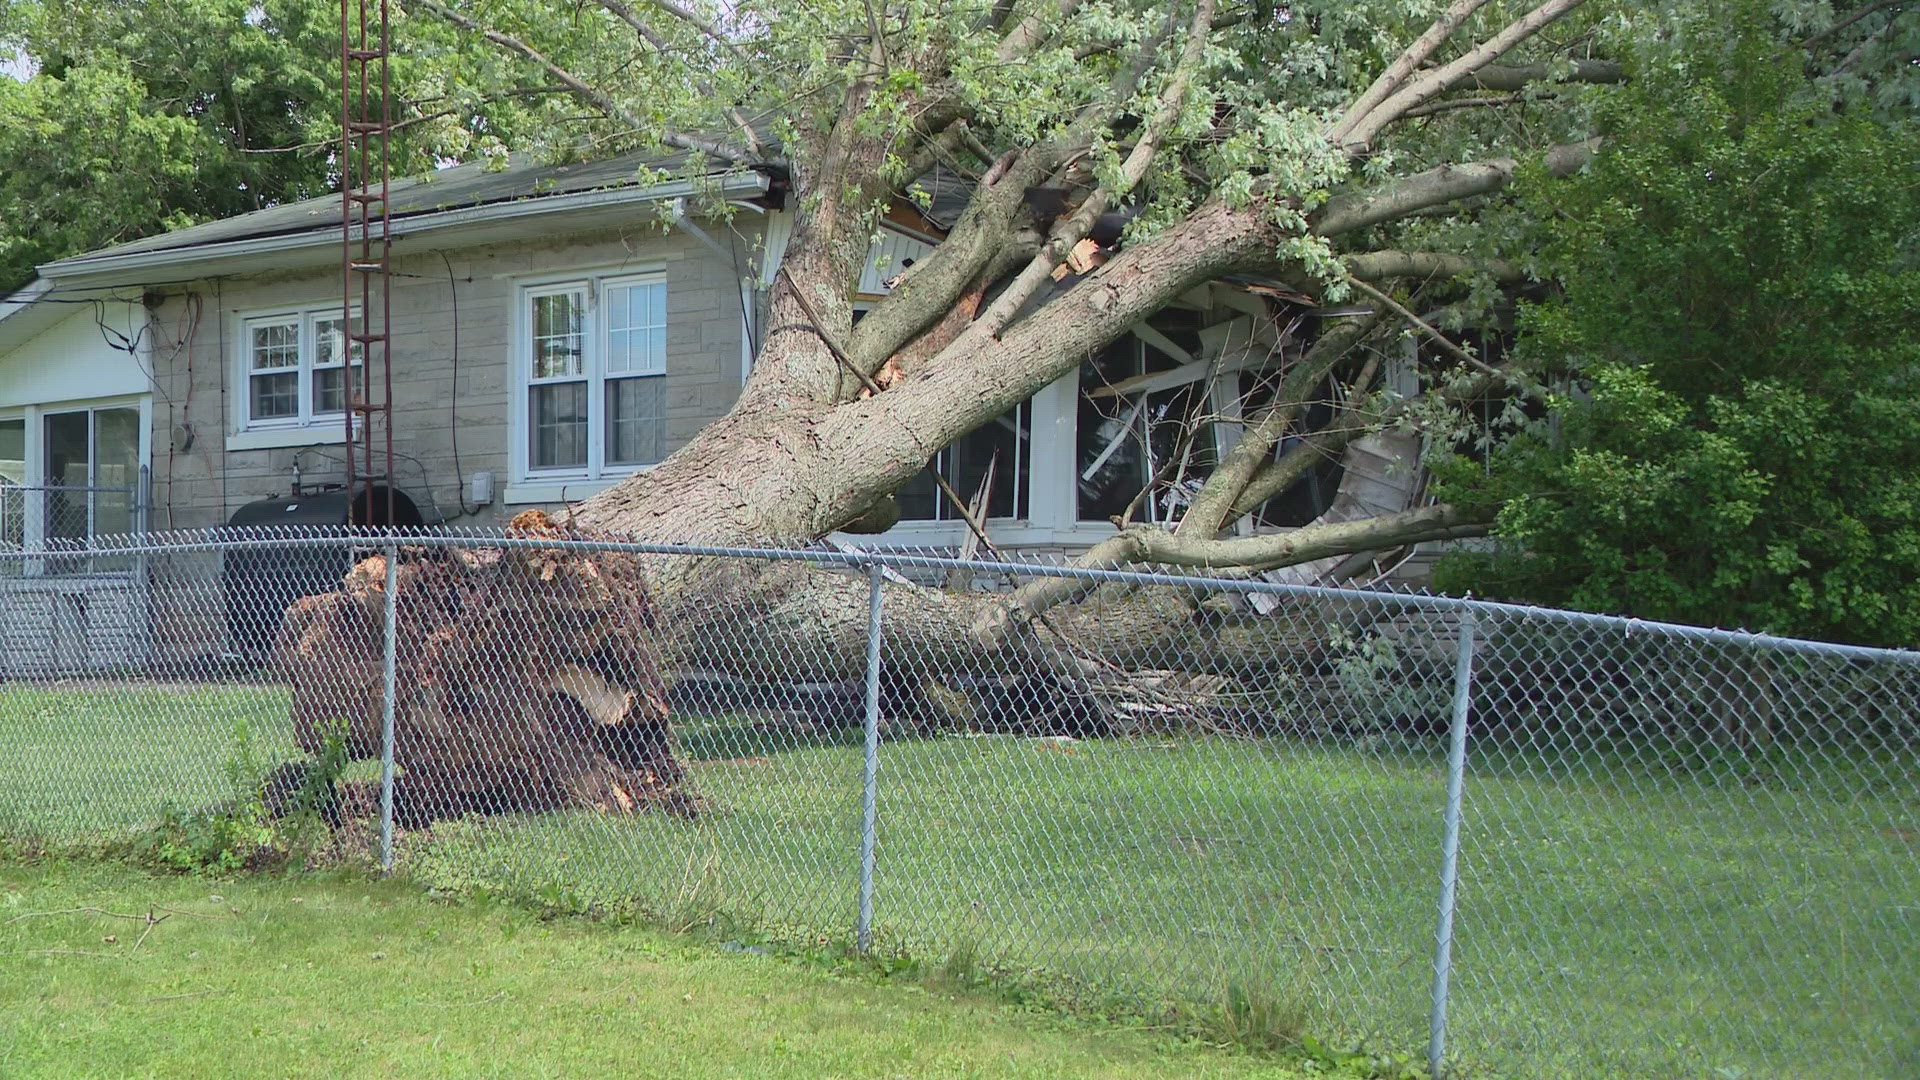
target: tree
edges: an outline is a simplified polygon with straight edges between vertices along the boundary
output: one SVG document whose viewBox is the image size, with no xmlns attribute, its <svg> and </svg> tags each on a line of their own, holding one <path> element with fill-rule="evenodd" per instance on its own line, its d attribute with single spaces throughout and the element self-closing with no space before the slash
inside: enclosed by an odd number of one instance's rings
<svg viewBox="0 0 1920 1080">
<path fill-rule="evenodd" d="M 1359 288 L 1388 313 L 1368 331 L 1325 335 L 1213 474 L 1176 529 L 1127 525 L 1086 559 L 1260 569 L 1332 554 L 1484 532 L 1499 504 L 1487 494 L 1375 519 L 1269 536 L 1228 536 L 1228 528 L 1310 463 L 1368 427 L 1394 421 L 1457 436 L 1461 401 L 1527 391 L 1525 370 L 1495 365 L 1444 339 L 1408 305 L 1484 320 L 1497 291 L 1525 288 L 1539 258 L 1499 259 L 1528 224 L 1506 204 L 1517 173 L 1563 178 L 1584 168 L 1598 145 L 1593 85 L 1618 82 L 1623 56 L 1680 57 L 1721 22 L 1715 6 L 1626 7 L 1555 0 L 1528 7 L 1464 0 L 1446 5 L 1087 4 L 1072 0 L 923 5 L 697 5 L 596 0 L 563 17 L 536 0 L 408 0 L 410 33 L 425 41 L 432 18 L 455 48 L 478 45 L 572 91 L 587 138 L 655 142 L 744 168 L 779 169 L 790 181 L 796 228 L 767 300 L 769 335 L 736 407 L 667 460 L 576 507 L 573 521 L 584 529 L 658 539 L 807 540 L 860 518 L 922 469 L 931 453 L 1015 405 L 1187 289 L 1225 274 L 1260 274 L 1330 299 Z M 1807 1 L 1746 19 L 1735 38 L 1771 45 L 1841 98 L 1862 80 L 1883 109 L 1914 87 L 1912 72 L 1874 52 L 1907 34 L 1898 4 L 1853 12 Z M 896 192 L 937 164 L 973 177 L 972 199 L 949 238 L 855 326 L 851 290 L 878 214 Z M 1412 324 L 1437 347 L 1419 400 L 1370 403 L 1276 457 L 1323 378 L 1374 379 L 1365 349 Z M 1073 248 L 1110 209 L 1133 212 L 1126 243 L 1112 260 L 1038 303 Z M 984 640 L 1079 593 L 1056 581 L 959 620 Z M 1036 220 L 1025 197 L 1035 187 L 1066 193 L 1067 211 Z M 905 376 L 882 393 L 862 392 L 891 360 Z M 953 613 L 951 599 L 905 598 Z"/>
<path fill-rule="evenodd" d="M 1455 471 L 1455 491 L 1498 511 L 1495 552 L 1459 555 L 1442 572 L 1443 585 L 1558 605 L 1877 644 L 1911 645 L 1920 631 L 1920 342 L 1905 330 L 1920 296 L 1920 129 L 1888 116 L 1882 98 L 1831 94 L 1797 56 L 1781 50 L 1749 7 L 1735 6 L 1682 52 L 1656 53 L 1635 65 L 1635 83 L 1612 94 L 1595 119 L 1611 147 L 1580 177 L 1522 184 L 1518 207 L 1559 288 L 1522 318 L 1521 351 L 1538 376 L 1585 392 L 1555 399 L 1551 422 L 1497 450 L 1489 471 Z"/>
<path fill-rule="evenodd" d="M 0 294 L 29 281 L 36 264 L 170 229 L 333 191 L 340 112 L 338 5 L 326 0 L 145 0 L 108 4 L 60 0 L 15 0 L 0 11 L 0 54 L 20 56 L 30 68 L 23 79 L 0 77 L 0 252 Z M 474 101 L 447 92 L 444 62 L 431 55 L 404 57 L 394 72 L 402 134 L 395 142 L 395 168 L 422 171 L 438 159 L 501 151 L 519 118 L 513 103 L 533 92 L 507 84 L 489 87 L 497 95 L 484 122 L 474 120 Z"/>
<path fill-rule="evenodd" d="M 1388 283 L 1470 275 L 1511 279 L 1512 267 L 1475 261 L 1472 250 L 1394 247 L 1435 233 L 1399 223 L 1503 189 L 1524 157 L 1565 173 L 1588 153 L 1556 104 L 1536 123 L 1486 123 L 1454 98 L 1553 92 L 1577 99 L 1576 83 L 1618 78 L 1569 0 L 1520 11 L 1469 1 L 1411 18 L 1403 5 L 1247 6 L 1071 3 L 695 8 L 602 0 L 565 19 L 535 3 L 409 1 L 411 17 L 435 16 L 464 41 L 480 38 L 574 92 L 598 114 L 596 133 L 696 150 L 739 168 L 777 168 L 791 179 L 795 230 L 767 302 L 770 334 L 736 407 L 666 461 L 575 508 L 579 527 L 630 536 L 759 541 L 812 539 L 859 517 L 921 470 L 931 453 L 1031 395 L 1186 290 L 1229 273 L 1257 273 L 1337 298 L 1349 276 Z M 1093 557 L 1254 568 L 1483 529 L 1452 505 L 1278 538 L 1221 537 L 1257 492 L 1299 466 L 1272 454 L 1321 378 L 1306 379 L 1257 419 L 1176 531 L 1129 526 Z M 878 214 L 893 194 L 937 163 L 974 177 L 971 203 L 948 239 L 855 326 L 851 291 Z M 1111 261 L 1044 304 L 1032 303 L 1103 214 L 1123 206 L 1134 213 L 1126 243 Z M 1358 375 L 1360 336 L 1334 335 L 1307 360 L 1320 375 Z M 1067 192 L 1068 212 L 1036 221 L 1025 198 L 1036 187 Z M 891 359 L 905 377 L 881 394 L 861 392 Z M 1034 611 L 1068 597 L 1056 591 L 1029 594 Z M 1369 417 L 1343 417 L 1356 432 Z"/>
</svg>

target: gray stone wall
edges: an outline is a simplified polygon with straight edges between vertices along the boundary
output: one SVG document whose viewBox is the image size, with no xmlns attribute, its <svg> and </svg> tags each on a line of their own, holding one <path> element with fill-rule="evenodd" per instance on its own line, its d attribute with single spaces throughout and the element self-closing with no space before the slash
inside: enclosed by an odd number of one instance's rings
<svg viewBox="0 0 1920 1080">
<path fill-rule="evenodd" d="M 741 304 L 737 269 L 691 236 L 637 224 L 625 229 L 460 248 L 397 255 L 392 286 L 394 440 L 398 481 L 430 518 L 453 524 L 492 526 L 535 504 L 557 509 L 558 501 L 510 503 L 509 439 L 526 437 L 526 426 L 511 423 L 515 363 L 526 360 L 511 354 L 517 289 L 524 280 L 559 274 L 664 270 L 668 294 L 667 375 L 669 449 L 681 445 L 733 403 L 741 382 Z M 329 267 L 225 279 L 173 288 L 154 310 L 156 400 L 153 415 L 154 527 L 163 529 L 216 526 L 249 501 L 287 495 L 296 463 L 306 484 L 345 480 L 340 430 L 308 429 L 303 445 L 241 450 L 227 445 L 238 431 L 237 397 L 247 389 L 240 366 L 241 320 L 251 315 L 339 303 L 338 269 Z M 461 506 L 474 472 L 494 473 L 494 500 L 487 507 Z M 594 490 L 583 485 L 564 493 L 572 501 Z M 457 294 L 458 370 L 454 366 Z"/>
</svg>

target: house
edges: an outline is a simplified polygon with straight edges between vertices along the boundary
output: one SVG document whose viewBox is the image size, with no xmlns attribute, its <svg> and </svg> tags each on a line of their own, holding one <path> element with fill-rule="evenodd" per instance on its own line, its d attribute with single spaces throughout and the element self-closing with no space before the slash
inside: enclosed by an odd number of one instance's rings
<svg viewBox="0 0 1920 1080">
<path fill-rule="evenodd" d="M 685 162 L 628 156 L 579 165 L 463 165 L 395 183 L 391 189 L 390 357 L 394 475 L 386 480 L 423 522 L 493 527 L 527 507 L 560 508 L 660 460 L 730 408 L 753 362 L 758 302 L 774 271 L 789 225 L 778 176 L 752 172 L 677 179 Z M 49 264 L 0 322 L 0 370 L 35 371 L 13 398 L 0 398 L 0 460 L 11 444 L 48 445 L 45 425 L 87 385 L 88 423 L 121 441 L 86 476 L 96 486 L 143 483 L 137 522 L 97 494 L 85 526 L 95 534 L 123 525 L 175 530 L 275 518 L 272 511 L 321 498 L 347 480 L 345 386 L 358 367 L 343 323 L 341 199 L 333 195 L 188 228 Z M 1264 299 L 1229 284 L 1201 288 L 1015 410 L 944 450 L 932 464 L 962 493 L 982 500 L 996 547 L 1071 552 L 1111 534 L 1113 515 L 1164 521 L 1233 438 L 1253 370 L 1277 353 L 1284 332 Z M 903 199 L 883 220 L 858 290 L 869 302 L 886 293 L 888 279 L 937 244 L 955 209 L 937 196 L 925 207 Z M 969 530 L 926 473 L 899 492 L 902 520 L 874 543 L 957 548 Z M 1264 525 L 1299 525 L 1331 506 L 1341 481 L 1333 464 L 1269 507 Z M 82 473 L 27 453 L 14 482 Z M 66 339 L 116 366 L 111 380 L 82 374 Z M 81 295 L 115 306 L 97 329 L 91 307 L 54 304 Z M 1416 498 L 1416 480 L 1402 470 L 1385 501 Z M 8 444 L 7 407 L 17 399 L 15 424 L 33 429 Z M 1173 478 L 1141 503 L 1134 497 L 1156 476 Z M 717 193 L 731 213 L 695 213 Z M 191 636 L 218 641 L 227 631 L 207 625 Z"/>
<path fill-rule="evenodd" d="M 118 291 L 63 287 L 43 278 L 0 304 L 0 553 L 13 553 L 0 558 L 0 650 L 5 672 L 58 668 L 97 669 L 143 650 L 147 617 L 133 562 L 125 558 L 57 553 L 64 543 L 93 534 L 135 532 L 145 527 L 154 396 L 147 372 L 154 363 L 149 318 L 136 289 L 130 299 Z"/>
</svg>

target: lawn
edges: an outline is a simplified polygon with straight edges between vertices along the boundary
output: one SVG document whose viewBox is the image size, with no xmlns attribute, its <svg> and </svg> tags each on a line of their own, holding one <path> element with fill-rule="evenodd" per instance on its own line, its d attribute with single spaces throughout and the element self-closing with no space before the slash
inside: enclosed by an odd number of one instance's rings
<svg viewBox="0 0 1920 1080">
<path fill-rule="evenodd" d="M 1439 746 L 1382 741 L 1365 745 L 1211 739 L 1039 741 L 957 737 L 887 743 L 882 749 L 876 923 L 880 948 L 926 958 L 973 957 L 1021 988 L 1074 1003 L 1161 1013 L 1166 1002 L 1212 1003 L 1234 994 L 1300 1016 L 1308 1030 L 1338 1042 L 1410 1050 L 1424 1045 L 1445 779 Z M 1643 762 L 1478 752 L 1468 773 L 1450 1044 L 1465 1064 L 1532 1075 L 1920 1075 L 1920 809 L 1912 762 L 1777 761 L 1769 770 L 1686 772 Z M 448 895 L 515 895 L 565 910 L 636 901 L 661 920 L 744 942 L 849 938 L 857 905 L 860 752 L 845 739 L 701 719 L 682 731 L 696 785 L 712 809 L 695 820 L 567 814 L 465 820 L 402 839 L 405 874 Z M 65 839 L 95 838 L 151 823 L 166 803 L 195 805 L 224 797 L 231 760 L 270 765 L 284 753 L 282 695 L 269 688 L 30 689 L 0 688 L 0 823 Z"/>
<path fill-rule="evenodd" d="M 118 865 L 0 865 L 0 1075 L 11 1077 L 575 1076 L 770 1077 L 1304 1077 L 1286 1064 L 1138 1031 L 1015 1010 L 982 998 L 836 975 L 815 966 L 700 946 L 652 930 L 540 918 L 519 906 L 436 903 L 414 887 L 345 877 L 207 879 L 151 876 Z"/>
</svg>

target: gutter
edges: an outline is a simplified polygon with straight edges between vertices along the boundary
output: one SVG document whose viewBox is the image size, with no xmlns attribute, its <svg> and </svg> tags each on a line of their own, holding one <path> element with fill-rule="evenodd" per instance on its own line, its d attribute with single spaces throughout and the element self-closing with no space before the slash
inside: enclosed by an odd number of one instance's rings
<svg viewBox="0 0 1920 1080">
<path fill-rule="evenodd" d="M 144 271 L 179 265 L 294 252 L 340 244 L 342 231 L 336 224 L 302 232 L 117 255 L 79 256 L 36 267 L 44 280 L 124 276 L 137 283 Z M 581 210 L 613 208 L 699 195 L 696 182 L 681 180 L 649 187 L 594 191 L 567 195 L 535 196 L 471 207 L 412 214 L 392 221 L 388 234 L 397 241 L 415 234 L 478 224 L 488 224 Z M 768 176 L 751 172 L 721 177 L 719 194 L 730 199 L 764 194 L 771 185 Z"/>
</svg>

